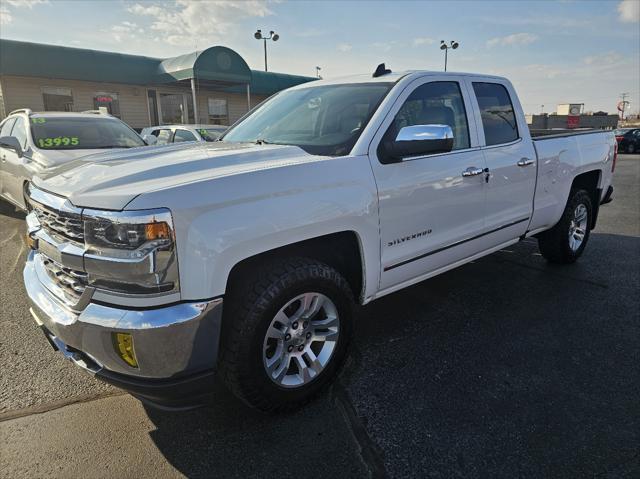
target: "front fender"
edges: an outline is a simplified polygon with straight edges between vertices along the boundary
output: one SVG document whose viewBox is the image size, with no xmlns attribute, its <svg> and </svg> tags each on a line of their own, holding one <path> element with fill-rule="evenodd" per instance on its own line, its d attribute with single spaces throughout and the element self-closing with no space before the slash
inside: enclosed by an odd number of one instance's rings
<svg viewBox="0 0 640 479">
<path fill-rule="evenodd" d="M 364 265 L 365 297 L 370 296 L 378 288 L 379 274 L 379 240 L 377 194 L 367 156 L 335 158 L 201 181 L 138 197 L 126 209 L 168 207 L 172 212 L 175 225 L 182 300 L 216 297 L 225 293 L 229 274 L 233 267 L 241 261 L 261 253 L 302 241 L 338 232 L 353 231 L 359 237 Z"/>
</svg>

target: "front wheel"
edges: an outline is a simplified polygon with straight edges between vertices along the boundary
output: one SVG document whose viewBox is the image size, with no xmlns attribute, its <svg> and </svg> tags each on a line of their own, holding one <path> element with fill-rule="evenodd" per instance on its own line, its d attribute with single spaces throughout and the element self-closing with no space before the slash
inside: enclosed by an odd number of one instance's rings
<svg viewBox="0 0 640 479">
<path fill-rule="evenodd" d="M 551 229 L 542 233 L 538 237 L 539 248 L 542 256 L 550 262 L 555 263 L 567 264 L 575 262 L 583 253 L 589 238 L 593 215 L 592 204 L 589 194 L 584 190 L 572 190 L 568 201 L 560 221 Z"/>
<path fill-rule="evenodd" d="M 311 259 L 295 258 L 269 263 L 258 271 L 237 279 L 237 285 L 231 285 L 228 314 L 224 317 L 220 367 L 222 378 L 235 395 L 251 406 L 264 411 L 276 411 L 293 409 L 307 402 L 319 393 L 335 376 L 346 355 L 353 324 L 353 296 L 345 279 L 333 268 Z"/>
</svg>

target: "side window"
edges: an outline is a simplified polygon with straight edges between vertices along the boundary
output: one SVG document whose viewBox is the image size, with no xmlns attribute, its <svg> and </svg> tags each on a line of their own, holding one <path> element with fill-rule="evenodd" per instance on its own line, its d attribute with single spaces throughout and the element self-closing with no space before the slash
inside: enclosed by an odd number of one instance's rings
<svg viewBox="0 0 640 479">
<path fill-rule="evenodd" d="M 193 133 L 187 130 L 179 129 L 175 130 L 174 142 L 196 141 L 197 141 L 197 139 Z"/>
<path fill-rule="evenodd" d="M 400 129 L 406 126 L 438 124 L 450 126 L 453 132 L 454 140 L 453 150 L 457 150 L 469 148 L 470 144 L 467 117 L 460 88 L 458 82 L 431 82 L 419 86 L 412 92 L 398 112 L 386 135 L 390 138 L 395 138 Z"/>
<path fill-rule="evenodd" d="M 9 118 L 2 124 L 2 128 L 0 130 L 0 137 L 11 136 L 11 131 L 14 124 L 16 120 L 16 118 Z"/>
<path fill-rule="evenodd" d="M 153 133 L 158 139 L 156 144 L 163 145 L 161 144 L 166 144 L 170 142 L 172 133 L 171 130 L 167 129 L 160 129 L 162 130 L 157 130 L 153 132 Z"/>
<path fill-rule="evenodd" d="M 508 91 L 503 85 L 492 83 L 478 83 L 474 82 L 473 87 L 480 109 L 486 144 L 488 146 L 508 143 L 517 140 L 519 137 L 516 118 L 513 106 Z"/>
<path fill-rule="evenodd" d="M 17 138 L 19 142 L 23 149 L 26 149 L 27 141 L 26 122 L 23 117 L 18 117 L 16 120 L 11 133 L 11 136 Z"/>
</svg>

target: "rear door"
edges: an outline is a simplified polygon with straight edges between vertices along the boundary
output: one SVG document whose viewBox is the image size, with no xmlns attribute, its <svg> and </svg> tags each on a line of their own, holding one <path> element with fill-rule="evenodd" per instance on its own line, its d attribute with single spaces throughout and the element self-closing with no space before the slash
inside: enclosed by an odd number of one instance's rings
<svg viewBox="0 0 640 479">
<path fill-rule="evenodd" d="M 477 238 L 484 230 L 485 160 L 479 148 L 475 124 L 470 103 L 470 97 L 459 76 L 452 75 L 436 77 L 427 76 L 416 80 L 401 93 L 371 143 L 369 154 L 378 189 L 381 239 L 381 289 L 389 289 L 419 278 L 474 254 L 483 249 Z M 400 128 L 420 124 L 445 124 L 451 126 L 454 136 L 453 151 L 409 158 L 397 163 L 385 164 L 377 149 L 386 134 L 395 137 Z M 473 176 L 463 176 L 463 172 L 470 169 L 482 172 Z"/>
<path fill-rule="evenodd" d="M 485 218 L 485 228 L 488 242 L 497 245 L 523 235 L 527 230 L 533 211 L 533 201 L 537 174 L 536 155 L 520 104 L 510 83 L 492 78 L 473 78 L 469 82 L 469 90 L 472 94 L 476 118 L 479 118 L 478 131 L 482 152 L 489 172 L 486 185 Z"/>
</svg>

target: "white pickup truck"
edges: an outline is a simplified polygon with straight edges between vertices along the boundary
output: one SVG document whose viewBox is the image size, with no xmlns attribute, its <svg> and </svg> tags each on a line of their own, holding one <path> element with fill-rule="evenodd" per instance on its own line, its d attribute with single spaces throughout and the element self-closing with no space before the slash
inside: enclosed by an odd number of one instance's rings
<svg viewBox="0 0 640 479">
<path fill-rule="evenodd" d="M 583 253 L 601 205 L 611 199 L 617 145 L 612 132 L 576 132 L 532 139 L 515 91 L 508 80 L 495 76 L 420 71 L 393 73 L 380 66 L 374 74 L 304 84 L 276 94 L 234 125 L 218 142 L 109 152 L 65 165 L 45 179 L 36 178 L 27 190 L 30 253 L 23 274 L 34 317 L 54 347 L 81 367 L 147 401 L 170 408 L 196 405 L 210 388 L 216 370 L 238 398 L 259 409 L 271 411 L 298 407 L 319 392 L 337 373 L 354 332 L 356 307 L 530 237 L 537 236 L 543 257 L 555 263 L 572 263 Z"/>
</svg>

